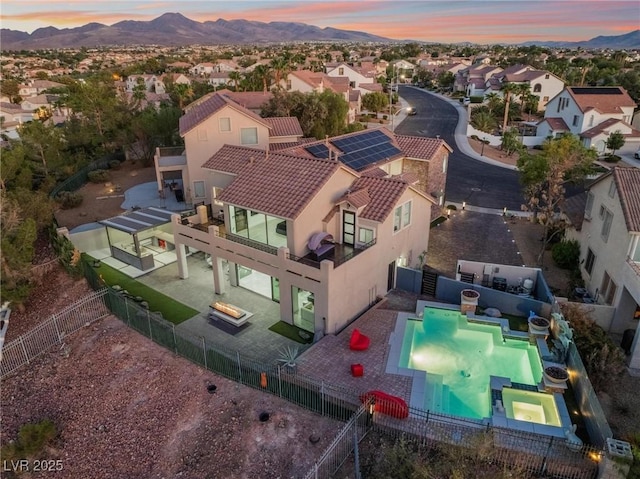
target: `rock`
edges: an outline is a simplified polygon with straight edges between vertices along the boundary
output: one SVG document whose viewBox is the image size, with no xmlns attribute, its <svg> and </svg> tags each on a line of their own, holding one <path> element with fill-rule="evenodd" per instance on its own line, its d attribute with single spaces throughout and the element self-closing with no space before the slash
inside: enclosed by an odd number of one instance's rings
<svg viewBox="0 0 640 479">
<path fill-rule="evenodd" d="M 320 441 L 320 437 L 318 434 L 314 433 L 312 433 L 309 437 L 309 441 L 313 444 L 315 444 L 319 442 Z"/>
<path fill-rule="evenodd" d="M 486 316 L 498 318 L 502 316 L 500 310 L 496 308 L 491 307 L 485 309 L 484 313 Z"/>
</svg>

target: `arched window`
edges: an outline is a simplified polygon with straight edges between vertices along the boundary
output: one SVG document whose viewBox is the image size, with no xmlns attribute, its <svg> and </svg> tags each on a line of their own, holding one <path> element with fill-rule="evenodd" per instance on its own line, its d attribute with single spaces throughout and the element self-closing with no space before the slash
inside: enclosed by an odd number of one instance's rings
<svg viewBox="0 0 640 479">
<path fill-rule="evenodd" d="M 540 83 L 538 83 L 534 85 L 533 93 L 541 92 L 541 87 L 542 87 Z"/>
</svg>

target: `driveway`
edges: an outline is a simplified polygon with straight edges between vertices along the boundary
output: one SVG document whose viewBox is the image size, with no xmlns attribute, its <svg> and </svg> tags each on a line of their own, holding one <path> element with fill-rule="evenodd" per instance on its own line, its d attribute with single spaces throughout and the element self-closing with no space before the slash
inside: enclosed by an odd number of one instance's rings
<svg viewBox="0 0 640 479">
<path fill-rule="evenodd" d="M 409 86 L 401 86 L 400 94 L 409 105 L 417 108 L 417 114 L 406 118 L 402 123 L 395 128 L 395 133 L 400 134 L 428 137 L 439 137 L 445 140 L 454 150 L 449 159 L 446 190 L 446 201 L 460 204 L 464 201 L 469 205 L 485 208 L 501 210 L 505 207 L 510 210 L 519 211 L 524 200 L 518 178 L 518 172 L 504 165 L 498 165 L 479 157 L 468 144 L 466 137 L 466 110 L 455 101 L 448 100 L 424 90 Z"/>
</svg>

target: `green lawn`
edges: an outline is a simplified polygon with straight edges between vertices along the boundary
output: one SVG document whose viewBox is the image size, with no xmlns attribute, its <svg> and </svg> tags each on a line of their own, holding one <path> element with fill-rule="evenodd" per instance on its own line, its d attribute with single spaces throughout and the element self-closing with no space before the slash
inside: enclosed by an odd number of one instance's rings
<svg viewBox="0 0 640 479">
<path fill-rule="evenodd" d="M 103 280 L 109 286 L 119 285 L 133 296 L 141 296 L 143 300 L 148 302 L 150 311 L 160 311 L 165 319 L 175 324 L 179 324 L 184 321 L 198 314 L 198 311 L 179 302 L 147 286 L 111 267 L 103 263 L 98 267 L 93 267 L 94 259 L 87 255 L 83 255 L 87 261 L 87 267 L 92 268 Z"/>
</svg>

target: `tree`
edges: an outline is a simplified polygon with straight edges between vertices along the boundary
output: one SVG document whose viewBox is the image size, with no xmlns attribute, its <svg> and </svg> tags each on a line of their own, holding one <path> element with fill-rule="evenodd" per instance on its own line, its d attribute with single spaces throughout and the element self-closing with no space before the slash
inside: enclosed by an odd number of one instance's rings
<svg viewBox="0 0 640 479">
<path fill-rule="evenodd" d="M 365 94 L 362 98 L 362 106 L 367 110 L 375 112 L 376 114 L 388 108 L 389 103 L 387 95 L 381 92 L 374 92 Z"/>
<path fill-rule="evenodd" d="M 611 155 L 614 156 L 616 151 L 621 148 L 625 143 L 625 138 L 621 131 L 617 130 L 609 135 L 606 142 L 606 147 L 611 150 L 612 150 Z"/>
<path fill-rule="evenodd" d="M 446 72 L 442 71 L 437 77 L 437 79 L 439 86 L 443 89 L 451 89 L 453 86 L 455 79 L 454 75 L 450 72 Z"/>
<path fill-rule="evenodd" d="M 240 72 L 236 71 L 231 71 L 228 76 L 231 81 L 233 82 L 235 91 L 239 91 L 239 83 L 242 79 L 242 75 Z"/>
<path fill-rule="evenodd" d="M 474 108 L 471 113 L 471 123 L 473 127 L 484 132 L 491 133 L 493 132 L 497 125 L 497 121 L 495 119 L 491 114 L 487 107 L 480 107 L 478 108 Z"/>
<path fill-rule="evenodd" d="M 501 149 L 504 151 L 510 156 L 514 153 L 523 151 L 524 147 L 518 138 L 518 130 L 513 128 L 503 132 L 502 138 Z"/>
<path fill-rule="evenodd" d="M 491 92 L 485 96 L 485 102 L 486 100 L 488 110 L 491 115 L 493 115 L 499 107 L 502 101 L 502 100 L 498 94 L 494 92 Z"/>
<path fill-rule="evenodd" d="M 284 57 L 280 56 L 272 59 L 270 62 L 269 66 L 274 73 L 274 77 L 276 88 L 282 88 L 281 80 L 287 76 L 290 68 L 289 60 Z"/>
<path fill-rule="evenodd" d="M 181 83 L 176 84 L 174 83 L 169 93 L 172 99 L 178 100 L 177 101 L 180 111 L 184 111 L 184 106 L 193 98 L 194 94 L 193 90 L 189 84 Z"/>
<path fill-rule="evenodd" d="M 507 131 L 507 126 L 509 118 L 511 96 L 517 89 L 517 84 L 511 83 L 504 83 L 501 89 L 504 95 L 504 114 L 502 126 L 502 131 L 505 132 Z"/>
<path fill-rule="evenodd" d="M 514 94 L 519 95 L 519 105 L 520 115 L 522 115 L 527 99 L 531 91 L 529 83 L 520 83 L 515 85 Z"/>
<path fill-rule="evenodd" d="M 543 225 L 543 243 L 537 259 L 538 265 L 542 265 L 544 252 L 553 237 L 548 234 L 553 230 L 558 234 L 564 231 L 566 224 L 559 214 L 559 209 L 564 200 L 565 190 L 565 183 L 582 181 L 588 172 L 596 157 L 596 152 L 583 146 L 578 136 L 568 134 L 544 142 L 541 153 L 535 154 L 523 153 L 518 160 L 517 165 L 521 175 L 520 180 L 523 187 L 526 204 L 522 205 L 522 209 L 533 214 L 533 220 Z"/>
</svg>

